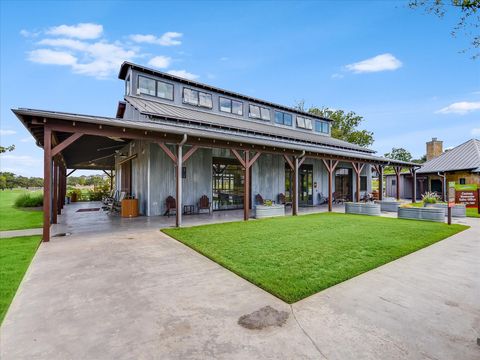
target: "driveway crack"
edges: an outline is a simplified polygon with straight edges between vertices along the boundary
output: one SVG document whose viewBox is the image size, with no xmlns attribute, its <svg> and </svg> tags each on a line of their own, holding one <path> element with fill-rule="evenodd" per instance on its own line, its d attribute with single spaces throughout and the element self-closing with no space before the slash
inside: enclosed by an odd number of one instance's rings
<svg viewBox="0 0 480 360">
<path fill-rule="evenodd" d="M 313 339 L 302 326 L 298 320 L 294 312 L 293 307 L 290 303 L 289 307 L 290 305 L 291 312 L 295 321 L 299 327 L 305 335 L 310 341 L 313 345 L 317 351 L 323 358 L 328 359 L 322 352 Z"/>
</svg>

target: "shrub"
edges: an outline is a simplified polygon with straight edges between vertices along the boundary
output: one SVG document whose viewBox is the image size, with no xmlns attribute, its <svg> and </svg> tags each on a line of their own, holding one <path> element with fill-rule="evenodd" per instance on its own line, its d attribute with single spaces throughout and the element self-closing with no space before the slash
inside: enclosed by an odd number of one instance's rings
<svg viewBox="0 0 480 360">
<path fill-rule="evenodd" d="M 422 200 L 424 203 L 428 203 L 435 204 L 439 199 L 438 195 L 434 192 L 426 192 L 426 193 L 422 195 Z"/>
<path fill-rule="evenodd" d="M 14 206 L 19 208 L 24 207 L 39 207 L 43 205 L 43 193 L 33 192 L 35 193 L 28 192 L 22 194 L 15 199 Z"/>
</svg>

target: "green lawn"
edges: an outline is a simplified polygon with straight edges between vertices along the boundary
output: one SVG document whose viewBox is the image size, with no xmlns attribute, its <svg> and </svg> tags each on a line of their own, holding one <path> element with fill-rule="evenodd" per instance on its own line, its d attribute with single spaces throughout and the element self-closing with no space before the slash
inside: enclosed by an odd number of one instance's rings
<svg viewBox="0 0 480 360">
<path fill-rule="evenodd" d="M 478 209 L 476 208 L 467 208 L 466 211 L 467 218 L 468 217 L 480 218 L 480 214 L 478 213 Z"/>
<path fill-rule="evenodd" d="M 36 228 L 42 227 L 43 221 L 43 212 L 38 210 L 20 209 L 14 207 L 13 205 L 16 198 L 17 197 L 28 190 L 0 190 L 0 231 Z"/>
<path fill-rule="evenodd" d="M 360 274 L 439 241 L 468 228 L 462 225 L 448 225 L 439 223 L 378 217 L 332 213 L 292 216 L 252 221 L 216 224 L 185 228 L 169 228 L 162 231 L 287 302 L 292 303 Z"/>
<path fill-rule="evenodd" d="M 31 236 L 27 237 L 20 237 L 0 239 L 0 323 L 2 322 L 10 304 L 23 277 L 33 257 L 40 242 L 40 236 Z"/>
</svg>

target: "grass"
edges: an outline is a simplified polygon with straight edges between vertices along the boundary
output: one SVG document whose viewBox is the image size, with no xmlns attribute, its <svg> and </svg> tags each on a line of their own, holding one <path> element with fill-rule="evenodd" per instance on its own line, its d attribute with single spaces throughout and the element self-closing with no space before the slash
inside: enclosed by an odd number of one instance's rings
<svg viewBox="0 0 480 360">
<path fill-rule="evenodd" d="M 480 218 L 480 214 L 478 213 L 478 209 L 476 208 L 468 208 L 467 207 L 466 212 L 467 217 Z"/>
<path fill-rule="evenodd" d="M 43 212 L 39 210 L 16 208 L 14 205 L 16 198 L 27 192 L 26 190 L 0 190 L 0 231 L 24 229 L 37 228 L 42 227 L 43 221 Z"/>
<path fill-rule="evenodd" d="M 243 222 L 216 224 L 185 228 L 169 228 L 162 231 L 288 303 L 292 303 L 379 266 L 439 241 L 469 227 L 461 225 L 448 225 L 439 223 L 332 213 L 326 213 L 289 217 L 285 217 Z"/>
<path fill-rule="evenodd" d="M 33 257 L 40 242 L 40 236 L 30 236 L 26 237 L 17 237 L 0 239 L 0 323 L 2 322 L 10 304 L 25 273 Z"/>
</svg>

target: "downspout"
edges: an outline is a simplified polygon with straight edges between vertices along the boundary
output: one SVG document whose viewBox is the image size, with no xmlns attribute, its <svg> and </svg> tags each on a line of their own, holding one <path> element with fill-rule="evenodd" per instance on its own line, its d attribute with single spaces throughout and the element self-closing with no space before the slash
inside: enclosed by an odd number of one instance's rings
<svg viewBox="0 0 480 360">
<path fill-rule="evenodd" d="M 177 145 L 182 146 L 186 143 L 187 140 L 187 136 L 188 138 L 187 134 L 183 134 L 183 138 L 181 142 Z"/>
</svg>

